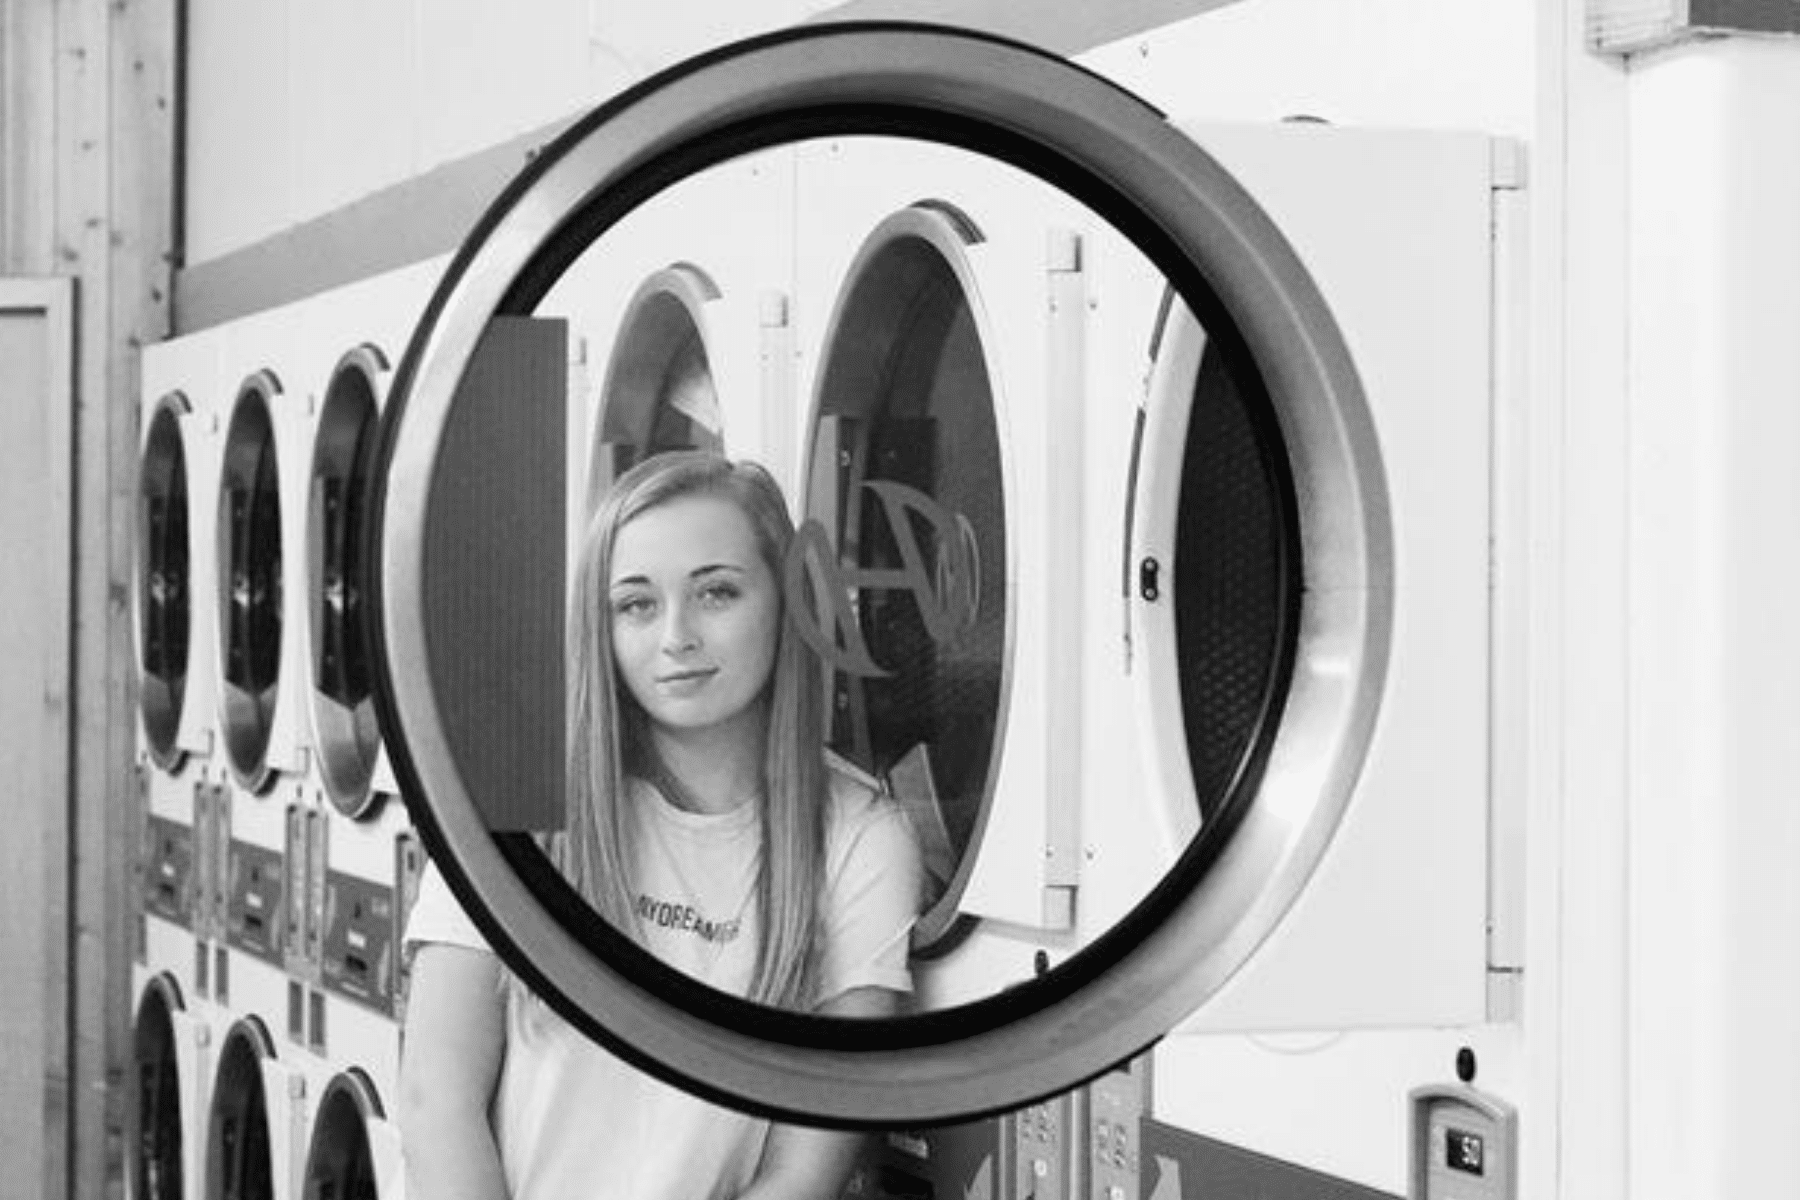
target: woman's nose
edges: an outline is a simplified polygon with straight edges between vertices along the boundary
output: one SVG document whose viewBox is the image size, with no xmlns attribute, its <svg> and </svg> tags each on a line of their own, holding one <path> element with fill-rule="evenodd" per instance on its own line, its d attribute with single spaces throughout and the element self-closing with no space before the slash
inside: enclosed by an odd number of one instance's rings
<svg viewBox="0 0 1800 1200">
<path fill-rule="evenodd" d="M 691 620 L 691 615 L 686 604 L 677 601 L 667 607 L 663 630 L 662 648 L 666 653 L 675 654 L 685 653 L 697 648 L 699 639 Z"/>
</svg>

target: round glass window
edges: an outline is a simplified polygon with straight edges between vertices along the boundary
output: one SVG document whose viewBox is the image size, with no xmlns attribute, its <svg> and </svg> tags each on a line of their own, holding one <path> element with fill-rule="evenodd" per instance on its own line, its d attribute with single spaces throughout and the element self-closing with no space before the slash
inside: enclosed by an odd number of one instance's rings
<svg viewBox="0 0 1800 1200">
<path fill-rule="evenodd" d="M 782 32 L 681 66 L 602 107 L 537 156 L 462 247 L 397 372 L 374 483 L 377 698 L 414 817 L 446 882 L 517 976 L 559 1016 L 629 1060 L 702 1095 L 779 1117 L 831 1124 L 905 1125 L 1012 1107 L 1098 1073 L 1162 1035 L 1241 966 L 1318 860 L 1348 792 L 1336 782 L 1295 803 L 1257 803 L 1290 721 L 1354 758 L 1364 697 L 1295 685 L 1296 666 L 1345 642 L 1383 644 L 1379 606 L 1344 604 L 1319 628 L 1307 624 L 1305 503 L 1341 507 L 1366 539 L 1331 556 L 1331 587 L 1377 592 L 1383 509 L 1367 509 L 1367 413 L 1332 316 L 1276 228 L 1208 154 L 1131 96 L 1059 59 L 994 39 L 915 26 L 843 27 Z M 757 385 L 714 375 L 684 269 L 646 285 L 643 264 L 699 261 L 793 298 L 787 338 L 764 338 Z M 1130 432 L 1163 293 L 1210 337 L 1211 355 L 1190 357 L 1180 441 L 1155 424 L 1138 452 L 1155 478 L 1132 480 Z M 1071 820 L 1100 840 L 1161 845 L 1100 921 L 1044 905 L 1082 885 L 1083 843 Z M 718 456 L 718 397 L 760 394 L 763 423 L 804 451 L 799 478 Z M 1127 711 L 1180 752 L 1185 782 L 1170 790 L 1142 768 L 1135 738 L 1094 732 Z M 973 923 L 986 932 L 953 951 L 970 984 L 907 1000 L 907 980 Z M 1022 904 L 1056 950 L 981 967 Z M 562 372 L 574 336 L 600 347 L 608 382 L 587 397 Z M 717 195 L 771 220 L 727 245 Z M 1137 631 L 1145 603 L 1179 626 L 1179 651 Z M 592 431 L 590 475 L 570 486 L 571 430 Z M 1180 661 L 1164 701 L 1134 686 Z M 868 1008 L 839 1002 L 857 988 L 900 993 Z M 1136 529 L 1171 525 L 1171 550 Z"/>
<path fill-rule="evenodd" d="M 141 671 L 141 710 L 146 738 L 153 760 L 163 769 L 175 769 L 182 756 L 177 746 L 187 679 L 192 610 L 187 467 L 179 418 L 187 411 L 186 400 L 177 393 L 158 402 L 151 420 L 140 468 L 138 550 L 138 643 Z"/>
<path fill-rule="evenodd" d="M 221 474 L 217 531 L 217 560 L 221 566 L 218 597 L 222 676 L 221 716 L 229 765 L 241 785 L 261 792 L 273 779 L 266 759 L 277 700 L 282 648 L 282 562 L 281 504 L 271 403 L 281 389 L 271 374 L 259 371 L 240 387 L 227 430 Z"/>
<path fill-rule="evenodd" d="M 646 278 L 630 300 L 613 340 L 597 404 L 598 416 L 588 473 L 589 510 L 621 474 L 644 459 L 673 449 L 723 449 L 722 418 L 704 334 L 704 305 L 720 295 L 714 284 L 698 267 L 680 263 Z M 550 299 L 549 310 L 577 300 Z"/>
<path fill-rule="evenodd" d="M 310 476 L 308 511 L 308 577 L 311 600 L 313 717 L 321 771 L 331 802 L 339 811 L 356 818 L 370 815 L 377 800 L 369 789 L 381 743 L 372 694 L 371 667 L 364 617 L 365 535 L 364 508 L 377 426 L 376 381 L 389 367 L 375 346 L 363 346 L 345 356 L 332 373 L 320 413 Z"/>
<path fill-rule="evenodd" d="M 916 209 L 885 222 L 872 232 L 849 271 L 824 343 L 808 452 L 802 550 L 795 565 L 830 576 L 832 586 L 812 589 L 801 572 L 790 584 L 832 672 L 828 747 L 880 780 L 905 808 L 919 842 L 924 873 L 923 915 L 913 931 L 914 947 L 929 947 L 950 930 L 991 800 L 1001 731 L 1008 623 L 1005 471 L 987 346 L 956 255 L 968 219 Z M 902 579 L 920 586 L 881 586 Z"/>
</svg>

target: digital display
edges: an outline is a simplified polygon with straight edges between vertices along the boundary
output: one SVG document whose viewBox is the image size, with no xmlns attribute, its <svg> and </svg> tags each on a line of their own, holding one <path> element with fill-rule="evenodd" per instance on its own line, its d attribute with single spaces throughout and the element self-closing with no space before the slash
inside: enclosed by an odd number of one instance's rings
<svg viewBox="0 0 1800 1200">
<path fill-rule="evenodd" d="M 1451 1127 L 1445 1129 L 1445 1155 L 1448 1168 L 1479 1176 L 1484 1175 L 1484 1140 L 1480 1135 Z"/>
</svg>

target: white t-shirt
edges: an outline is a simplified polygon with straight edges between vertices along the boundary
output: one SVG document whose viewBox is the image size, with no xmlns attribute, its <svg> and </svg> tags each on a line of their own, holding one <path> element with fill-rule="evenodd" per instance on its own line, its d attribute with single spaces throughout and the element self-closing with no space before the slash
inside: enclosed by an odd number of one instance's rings
<svg viewBox="0 0 1800 1200">
<path fill-rule="evenodd" d="M 637 1070 L 587 1039 L 542 1003 L 507 1003 L 507 1045 L 491 1118 L 512 1200 L 713 1200 L 734 1195 L 748 1184 L 760 1160 L 769 1122 L 696 1099 Z M 756 812 L 747 806 L 722 815 L 698 814 L 674 807 L 649 785 L 633 780 L 640 846 L 638 911 L 649 949 L 661 959 L 724 991 L 744 995 L 754 966 L 757 915 L 749 896 L 759 834 Z M 827 835 L 827 871 L 822 910 L 821 1002 L 861 985 L 911 991 L 907 955 L 920 887 L 919 851 L 901 809 L 841 772 L 833 772 Z M 406 928 L 405 944 L 440 943 L 489 950 L 434 867 L 427 872 Z"/>
</svg>

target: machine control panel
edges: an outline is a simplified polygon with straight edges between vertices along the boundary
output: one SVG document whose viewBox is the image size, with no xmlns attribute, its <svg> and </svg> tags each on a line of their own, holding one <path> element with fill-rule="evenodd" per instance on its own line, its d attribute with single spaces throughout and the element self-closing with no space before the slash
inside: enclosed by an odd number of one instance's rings
<svg viewBox="0 0 1800 1200">
<path fill-rule="evenodd" d="M 322 974 L 325 988 L 388 1015 L 393 1013 L 394 889 L 348 874 L 331 871 L 326 874 Z"/>
<path fill-rule="evenodd" d="M 1087 1200 L 1138 1200 L 1140 1189 L 1141 1130 L 1144 1119 L 1149 1116 L 1151 1091 L 1151 1055 L 1147 1052 L 1090 1082 L 1083 1091 L 1084 1122 L 1087 1138 Z"/>
<path fill-rule="evenodd" d="M 1073 1119 L 1072 1096 L 1067 1094 L 1023 1108 L 1009 1118 L 1013 1133 L 1013 1200 L 1068 1200 L 1073 1194 L 1069 1179 L 1070 1167 L 1068 1150 Z"/>
<path fill-rule="evenodd" d="M 1513 1200 L 1516 1196 L 1516 1113 L 1510 1105 L 1471 1087 L 1429 1085 L 1411 1091 L 1411 1162 L 1409 1200 Z"/>
<path fill-rule="evenodd" d="M 227 866 L 231 841 L 231 809 L 229 791 L 224 785 L 204 783 L 196 785 L 194 796 L 195 878 L 197 893 L 195 900 L 195 932 L 202 939 L 224 939 L 227 925 Z"/>
<path fill-rule="evenodd" d="M 228 896 L 226 939 L 228 945 L 281 968 L 285 966 L 283 946 L 285 865 L 280 853 L 246 842 L 232 841 L 228 866 Z"/>
<path fill-rule="evenodd" d="M 146 911 L 185 927 L 192 927 L 194 920 L 194 842 L 192 830 L 182 823 L 151 815 L 147 819 L 143 907 Z"/>
<path fill-rule="evenodd" d="M 322 814 L 300 803 L 289 804 L 286 815 L 285 888 L 289 902 L 285 907 L 285 956 L 288 973 L 297 979 L 317 983 L 319 968 L 317 928 L 313 920 L 313 892 L 311 875 L 313 828 L 322 822 Z"/>
</svg>

